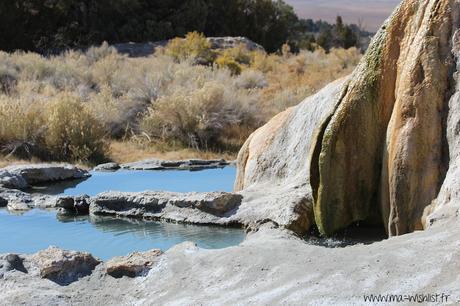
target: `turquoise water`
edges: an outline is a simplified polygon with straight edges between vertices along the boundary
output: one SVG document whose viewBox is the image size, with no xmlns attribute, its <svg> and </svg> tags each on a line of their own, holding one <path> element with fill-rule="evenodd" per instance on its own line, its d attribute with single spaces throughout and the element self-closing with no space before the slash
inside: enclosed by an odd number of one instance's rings
<svg viewBox="0 0 460 306">
<path fill-rule="evenodd" d="M 189 192 L 224 191 L 228 192 L 232 191 L 236 173 L 236 167 L 227 167 L 219 169 L 212 169 L 200 171 L 176 171 L 172 170 L 160 171 L 145 171 L 123 170 L 112 172 L 91 172 L 92 176 L 86 180 L 80 181 L 70 181 L 50 186 L 35 187 L 33 192 L 43 193 L 57 195 L 61 194 L 68 195 L 79 195 L 86 194 L 92 196 L 102 192 L 113 190 L 114 191 L 140 192 L 145 190 L 160 191 Z"/>
<path fill-rule="evenodd" d="M 244 238 L 244 231 L 240 229 L 205 226 L 199 226 L 129 219 L 122 219 L 110 217 L 78 216 L 60 216 L 55 212 L 40 210 L 33 210 L 21 215 L 10 214 L 6 209 L 0 209 L 0 253 L 34 253 L 51 245 L 70 250 L 86 251 L 104 260 L 117 256 L 123 256 L 134 251 L 146 251 L 152 249 L 160 249 L 164 251 L 179 243 L 186 241 L 196 242 L 199 247 L 210 249 L 223 248 L 239 244 Z"/>
<path fill-rule="evenodd" d="M 244 238 L 244 231 L 240 229 L 227 228 L 208 226 L 197 226 L 131 219 L 122 219 L 113 217 L 79 216 L 66 216 L 58 215 L 55 211 L 33 210 L 20 215 L 11 214 L 6 209 L 0 209 L 0 253 L 34 253 L 51 245 L 70 250 L 86 251 L 104 260 L 117 256 L 123 256 L 135 251 L 144 251 L 157 248 L 165 251 L 175 245 L 185 241 L 195 242 L 199 247 L 212 249 L 223 248 L 239 244 Z M 228 167 L 221 169 L 214 169 L 199 171 L 139 171 L 91 172 L 92 176 L 86 180 L 70 181 L 50 186 L 35 187 L 31 192 L 59 195 L 78 195 L 87 194 L 92 196 L 102 192 L 111 190 L 118 191 L 138 192 L 147 190 L 158 191 L 162 190 L 179 192 L 232 191 L 236 173 L 236 167 Z"/>
</svg>

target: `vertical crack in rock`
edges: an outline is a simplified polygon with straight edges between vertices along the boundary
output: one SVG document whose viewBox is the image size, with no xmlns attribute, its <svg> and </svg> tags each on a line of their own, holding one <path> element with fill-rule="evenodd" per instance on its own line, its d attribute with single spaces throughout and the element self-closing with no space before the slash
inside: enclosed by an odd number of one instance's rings
<svg viewBox="0 0 460 306">
<path fill-rule="evenodd" d="M 377 199 L 379 192 L 380 175 L 382 160 L 382 149 L 387 125 L 393 108 L 395 85 L 397 73 L 396 61 L 399 56 L 399 43 L 404 32 L 405 25 L 410 15 L 403 4 L 386 23 L 377 34 L 362 61 L 353 74 L 346 94 L 325 130 L 318 160 L 319 174 L 319 181 L 314 213 L 317 226 L 322 234 L 329 235 L 348 226 L 353 223 L 371 218 L 376 219 L 380 212 Z"/>
</svg>

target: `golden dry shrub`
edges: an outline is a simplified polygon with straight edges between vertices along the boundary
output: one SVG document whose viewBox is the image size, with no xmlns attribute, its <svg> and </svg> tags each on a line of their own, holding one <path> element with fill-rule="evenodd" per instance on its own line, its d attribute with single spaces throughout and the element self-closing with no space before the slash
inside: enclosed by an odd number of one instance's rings
<svg viewBox="0 0 460 306">
<path fill-rule="evenodd" d="M 202 149 L 215 148 L 218 144 L 219 136 L 227 129 L 242 122 L 247 114 L 245 110 L 245 106 L 241 104 L 244 99 L 234 99 L 234 93 L 223 85 L 215 82 L 207 82 L 203 87 L 191 92 L 183 90 L 176 92 L 169 96 L 161 98 L 152 105 L 147 114 L 143 119 L 141 123 L 142 130 L 152 138 L 156 138 L 165 141 L 172 140 L 197 149 Z"/>
<path fill-rule="evenodd" d="M 189 32 L 185 38 L 174 38 L 165 46 L 164 51 L 165 54 L 172 57 L 177 61 L 183 61 L 189 59 L 193 59 L 196 63 L 205 64 L 212 63 L 214 59 L 214 54 L 211 49 L 211 45 L 210 43 L 203 34 L 196 32 Z"/>
<path fill-rule="evenodd" d="M 107 149 L 104 139 L 105 135 L 105 131 L 102 125 L 98 122 L 90 111 L 81 103 L 77 97 L 66 93 L 57 96 L 54 100 L 47 104 L 44 113 L 46 117 L 46 125 L 45 144 L 49 152 L 53 155 L 55 159 L 79 161 L 85 162 L 102 160 Z"/>
<path fill-rule="evenodd" d="M 4 148 L 10 144 L 30 142 L 31 143 L 35 143 L 40 142 L 41 136 L 45 133 L 44 123 L 44 119 L 42 115 L 42 106 L 38 103 L 30 103 L 22 99 L 15 99 L 4 95 L 0 95 L 0 145 Z"/>
</svg>

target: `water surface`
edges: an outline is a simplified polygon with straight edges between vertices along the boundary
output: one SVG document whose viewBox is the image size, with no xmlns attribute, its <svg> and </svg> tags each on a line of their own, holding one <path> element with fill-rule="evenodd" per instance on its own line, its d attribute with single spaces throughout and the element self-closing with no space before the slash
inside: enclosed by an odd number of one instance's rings
<svg viewBox="0 0 460 306">
<path fill-rule="evenodd" d="M 146 251 L 152 249 L 160 249 L 164 251 L 179 243 L 186 241 L 196 242 L 200 248 L 215 249 L 237 245 L 243 240 L 245 235 L 242 229 L 189 225 L 131 219 L 123 219 L 111 217 L 79 216 L 61 216 L 51 211 L 33 210 L 20 215 L 11 214 L 6 209 L 0 209 L 0 253 L 34 253 L 51 245 L 70 250 L 86 251 L 104 260 L 117 256 L 123 256 L 134 251 Z"/>
<path fill-rule="evenodd" d="M 224 191 L 228 192 L 232 191 L 236 175 L 236 167 L 225 167 L 225 168 L 202 170 L 204 171 L 181 171 L 175 170 L 151 171 L 121 170 L 114 172 L 91 172 L 92 176 L 85 180 L 69 181 L 49 186 L 35 187 L 32 192 L 42 193 L 56 195 L 70 195 L 75 196 L 85 194 L 92 196 L 102 192 L 109 191 L 141 192 L 146 190 L 157 191 L 192 192 Z"/>
</svg>

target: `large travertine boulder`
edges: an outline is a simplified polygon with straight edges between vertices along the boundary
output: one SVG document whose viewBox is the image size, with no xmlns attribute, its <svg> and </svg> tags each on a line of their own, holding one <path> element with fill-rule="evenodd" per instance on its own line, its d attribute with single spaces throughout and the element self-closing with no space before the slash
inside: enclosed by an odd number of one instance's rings
<svg viewBox="0 0 460 306">
<path fill-rule="evenodd" d="M 455 92 L 456 57 L 458 53 L 458 30 L 460 23 L 460 0 L 405 0 L 396 10 L 376 35 L 361 62 L 347 82 L 336 83 L 304 102 L 298 107 L 280 114 L 250 137 L 239 154 L 236 190 L 242 190 L 242 194 L 253 194 L 263 190 L 266 197 L 276 198 L 276 202 L 269 205 L 271 209 L 282 207 L 284 212 L 290 216 L 295 216 L 293 207 L 298 207 L 300 226 L 295 227 L 296 231 L 303 232 L 314 223 L 323 234 L 330 235 L 356 222 L 363 221 L 384 225 L 390 235 L 399 235 L 423 228 L 428 215 L 444 203 L 453 203 L 459 189 L 457 167 L 459 157 L 455 148 L 457 143 L 459 94 Z M 280 217 L 269 216 L 275 223 Z M 449 167 L 447 181 L 443 181 Z"/>
</svg>

